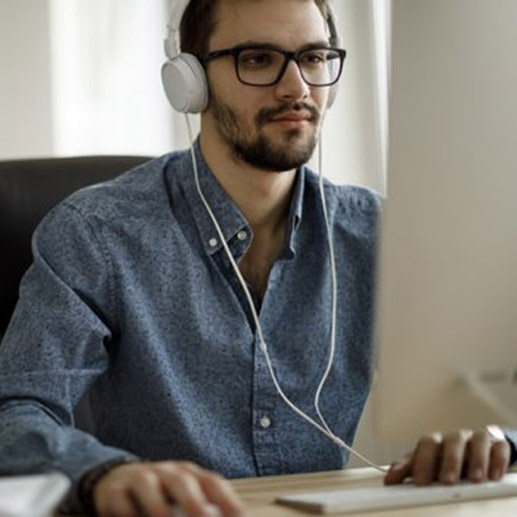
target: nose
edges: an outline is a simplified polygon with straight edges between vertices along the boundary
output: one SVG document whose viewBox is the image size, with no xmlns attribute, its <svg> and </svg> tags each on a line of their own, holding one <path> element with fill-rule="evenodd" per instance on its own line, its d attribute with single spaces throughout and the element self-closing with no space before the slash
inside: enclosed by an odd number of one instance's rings
<svg viewBox="0 0 517 517">
<path fill-rule="evenodd" d="M 292 102 L 307 98 L 310 93 L 310 88 L 304 80 L 301 74 L 299 67 L 295 61 L 291 60 L 288 64 L 281 79 L 277 84 L 275 93 L 280 100 Z"/>
</svg>

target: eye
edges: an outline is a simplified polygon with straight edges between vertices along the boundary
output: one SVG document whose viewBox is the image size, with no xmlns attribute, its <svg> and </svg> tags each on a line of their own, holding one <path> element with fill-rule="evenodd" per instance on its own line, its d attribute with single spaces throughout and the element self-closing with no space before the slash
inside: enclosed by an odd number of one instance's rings
<svg viewBox="0 0 517 517">
<path fill-rule="evenodd" d="M 318 50 L 312 50 L 304 52 L 300 57 L 301 63 L 305 65 L 316 66 L 326 63 L 327 59 L 328 51 L 320 49 Z"/>
<path fill-rule="evenodd" d="M 239 65 L 241 65 L 250 68 L 263 68 L 271 66 L 277 61 L 272 51 L 258 49 L 256 50 L 246 50 L 240 53 L 239 58 Z"/>
</svg>

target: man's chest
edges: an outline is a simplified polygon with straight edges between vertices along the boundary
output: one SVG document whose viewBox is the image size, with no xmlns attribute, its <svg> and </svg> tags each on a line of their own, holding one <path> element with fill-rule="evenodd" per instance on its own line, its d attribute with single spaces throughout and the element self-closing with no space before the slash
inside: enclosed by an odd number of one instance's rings
<svg viewBox="0 0 517 517">
<path fill-rule="evenodd" d="M 269 277 L 274 264 L 278 257 L 283 246 L 285 246 L 285 232 L 281 231 L 277 235 L 273 235 L 269 237 L 255 237 L 246 253 L 241 259 L 238 264 L 239 269 L 243 276 L 255 295 L 262 301 L 267 290 Z"/>
</svg>

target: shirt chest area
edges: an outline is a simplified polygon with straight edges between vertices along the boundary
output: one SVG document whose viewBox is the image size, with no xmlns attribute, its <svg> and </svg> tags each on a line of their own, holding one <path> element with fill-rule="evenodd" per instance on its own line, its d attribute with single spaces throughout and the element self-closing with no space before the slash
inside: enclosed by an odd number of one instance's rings
<svg viewBox="0 0 517 517">
<path fill-rule="evenodd" d="M 342 457 L 334 446 L 300 420 L 282 401 L 272 380 L 268 361 L 260 346 L 260 340 L 246 300 L 232 266 L 223 253 L 205 254 L 187 242 L 179 242 L 169 238 L 153 239 L 154 246 L 144 239 L 139 246 L 121 247 L 114 263 L 114 287 L 123 329 L 115 356 L 119 371 L 139 379 L 138 390 L 161 407 L 168 407 L 172 426 L 180 420 L 193 436 L 189 439 L 194 445 L 204 436 L 230 448 L 233 442 L 247 442 L 231 471 L 216 463 L 220 455 L 214 455 L 212 468 L 231 475 L 247 463 L 262 475 L 341 467 Z M 317 246 L 301 248 L 300 260 L 276 260 L 270 272 L 267 289 L 258 315 L 272 365 L 286 394 L 305 409 L 312 411 L 314 396 L 326 366 L 330 332 L 330 274 Z M 322 398 L 325 414 L 337 415 L 343 405 L 350 404 L 359 409 L 348 413 L 351 417 L 339 422 L 340 430 L 346 434 L 355 427 L 361 404 L 357 402 L 367 391 L 368 369 L 361 370 L 362 388 L 348 381 L 347 371 L 354 369 L 359 376 L 360 357 L 368 355 L 367 349 L 349 352 L 350 316 L 339 320 L 338 338 L 341 342 L 335 359 L 337 367 L 328 384 L 329 397 Z M 198 416 L 192 430 L 189 423 L 194 412 Z"/>
<path fill-rule="evenodd" d="M 210 251 L 200 245 L 193 235 L 165 227 L 152 231 L 142 231 L 112 244 L 113 293 L 121 326 L 144 339 L 157 343 L 174 342 L 175 347 L 204 352 L 200 347 L 226 346 L 230 355 L 233 350 L 246 350 L 245 361 L 255 356 L 254 345 L 257 331 L 249 300 L 224 249 Z M 298 254 L 294 257 L 276 259 L 269 265 L 265 289 L 257 313 L 265 339 L 280 344 L 281 353 L 286 360 L 296 365 L 313 355 L 306 350 L 326 350 L 331 320 L 331 279 L 324 237 L 318 242 L 311 236 L 298 242 Z M 342 258 L 340 249 L 337 257 L 338 277 L 348 280 L 339 286 L 339 307 L 345 310 L 354 305 L 358 296 L 369 297 L 368 271 L 361 277 L 355 274 L 354 268 L 357 261 Z M 242 229 L 228 245 L 236 263 L 243 260 L 250 246 L 250 235 Z M 346 333 L 353 315 L 337 320 L 338 334 Z M 362 271 L 369 258 L 363 254 L 359 262 Z M 299 353 L 300 346 L 307 351 L 303 354 Z M 208 248 L 217 243 L 207 243 Z M 308 348 L 303 345 L 311 342 Z"/>
</svg>

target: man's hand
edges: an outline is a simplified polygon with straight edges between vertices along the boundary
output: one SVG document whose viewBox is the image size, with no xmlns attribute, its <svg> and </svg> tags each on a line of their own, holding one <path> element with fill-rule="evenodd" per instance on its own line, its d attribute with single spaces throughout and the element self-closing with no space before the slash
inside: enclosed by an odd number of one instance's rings
<svg viewBox="0 0 517 517">
<path fill-rule="evenodd" d="M 218 507 L 221 517 L 235 517 L 245 515 L 242 504 L 228 482 L 216 474 L 203 469 L 192 463 L 167 461 L 166 462 L 132 463 L 117 466 L 107 474 L 96 484 L 93 494 L 94 507 L 99 516 L 128 516 L 151 515 L 155 517 L 170 517 L 172 504 L 180 506 L 187 517 L 202 517 L 214 514 L 208 511 L 210 504 Z"/>
<path fill-rule="evenodd" d="M 504 475 L 508 468 L 511 454 L 511 449 L 501 429 L 496 426 L 488 426 L 477 431 L 462 430 L 449 434 L 434 433 L 421 438 L 413 452 L 408 455 L 403 460 L 393 463 L 385 477 L 385 485 L 402 483 L 406 478 L 411 477 L 416 485 L 423 486 L 435 481 L 445 484 L 456 484 L 462 477 L 473 482 L 482 482 L 488 480 L 499 480 Z"/>
</svg>

